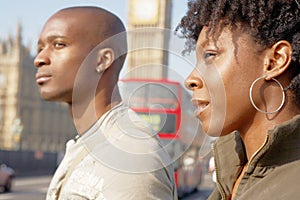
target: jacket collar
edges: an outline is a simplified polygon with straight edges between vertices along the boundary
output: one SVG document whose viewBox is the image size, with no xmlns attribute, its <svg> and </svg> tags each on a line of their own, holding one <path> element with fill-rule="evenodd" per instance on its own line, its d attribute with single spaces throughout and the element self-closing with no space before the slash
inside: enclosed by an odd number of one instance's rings
<svg viewBox="0 0 300 200">
<path fill-rule="evenodd" d="M 276 166 L 291 162 L 300 159 L 300 115 L 297 115 L 292 119 L 282 124 L 277 126 L 272 130 L 268 131 L 268 136 L 269 138 L 265 146 L 257 155 L 255 161 L 253 158 L 253 163 L 259 166 L 267 166 L 269 167 Z"/>
<path fill-rule="evenodd" d="M 255 154 L 248 165 L 247 172 L 248 173 L 261 173 L 264 168 L 274 167 L 277 166 L 300 159 L 300 115 L 297 115 L 292 119 L 280 125 L 276 126 L 273 130 L 269 130 L 268 133 L 267 139 L 264 145 L 257 154 Z M 238 132 L 236 131 L 228 135 L 218 138 L 213 146 L 213 149 L 216 163 L 215 164 L 219 180 L 222 180 L 221 186 L 226 194 L 230 194 L 231 189 L 243 166 L 247 161 L 245 149 L 241 138 Z M 259 171 L 254 172 L 255 168 L 259 168 Z"/>
</svg>

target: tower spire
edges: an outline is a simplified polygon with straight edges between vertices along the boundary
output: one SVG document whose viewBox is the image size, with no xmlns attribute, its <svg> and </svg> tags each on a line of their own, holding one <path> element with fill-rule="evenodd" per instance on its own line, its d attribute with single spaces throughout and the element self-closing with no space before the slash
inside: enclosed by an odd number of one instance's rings
<svg viewBox="0 0 300 200">
<path fill-rule="evenodd" d="M 21 22 L 18 22 L 17 27 L 17 34 L 16 41 L 18 45 L 21 45 L 22 41 L 22 27 Z"/>
</svg>

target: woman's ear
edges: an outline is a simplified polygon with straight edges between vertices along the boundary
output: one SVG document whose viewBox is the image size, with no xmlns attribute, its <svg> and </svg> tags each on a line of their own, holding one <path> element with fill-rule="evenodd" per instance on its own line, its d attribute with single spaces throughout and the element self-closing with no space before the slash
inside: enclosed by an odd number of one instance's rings
<svg viewBox="0 0 300 200">
<path fill-rule="evenodd" d="M 276 43 L 271 47 L 266 55 L 265 59 L 265 63 L 264 70 L 266 76 L 265 80 L 270 80 L 277 77 L 283 73 L 287 70 L 291 62 L 291 58 L 292 50 L 291 44 L 288 41 L 282 40 Z"/>
<path fill-rule="evenodd" d="M 110 48 L 103 48 L 98 51 L 97 58 L 97 64 L 96 71 L 99 73 L 103 72 L 111 66 L 114 61 L 114 53 L 112 49 Z"/>
</svg>

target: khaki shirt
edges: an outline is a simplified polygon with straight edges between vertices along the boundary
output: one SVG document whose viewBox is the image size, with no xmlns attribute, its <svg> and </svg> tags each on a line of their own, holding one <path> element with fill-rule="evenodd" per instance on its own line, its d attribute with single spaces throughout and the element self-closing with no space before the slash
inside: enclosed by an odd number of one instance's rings
<svg viewBox="0 0 300 200">
<path fill-rule="evenodd" d="M 170 200 L 177 199 L 176 187 L 174 183 L 173 171 L 170 158 L 158 140 L 151 128 L 143 121 L 132 110 L 125 106 L 119 105 L 104 115 L 85 133 L 77 139 L 70 140 L 67 144 L 65 156 L 57 170 L 50 184 L 47 194 L 47 200 L 72 200 L 95 199 L 99 200 L 156 199 Z"/>
</svg>

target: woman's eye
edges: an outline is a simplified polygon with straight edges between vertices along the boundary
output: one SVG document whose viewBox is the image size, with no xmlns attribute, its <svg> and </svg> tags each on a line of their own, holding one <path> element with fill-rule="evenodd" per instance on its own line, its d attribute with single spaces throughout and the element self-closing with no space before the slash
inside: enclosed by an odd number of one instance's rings
<svg viewBox="0 0 300 200">
<path fill-rule="evenodd" d="M 205 59 L 206 59 L 216 55 L 216 53 L 210 52 L 206 52 L 206 54 L 205 52 L 203 56 L 204 58 Z"/>
</svg>

